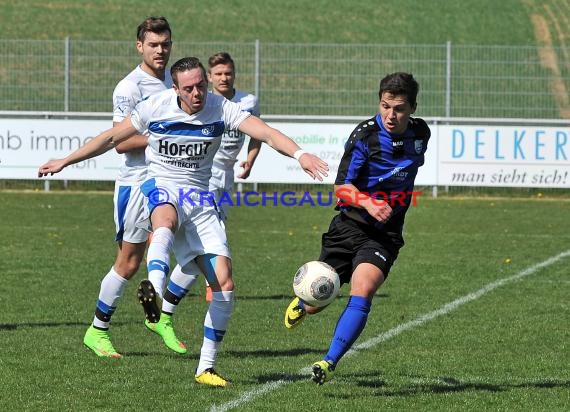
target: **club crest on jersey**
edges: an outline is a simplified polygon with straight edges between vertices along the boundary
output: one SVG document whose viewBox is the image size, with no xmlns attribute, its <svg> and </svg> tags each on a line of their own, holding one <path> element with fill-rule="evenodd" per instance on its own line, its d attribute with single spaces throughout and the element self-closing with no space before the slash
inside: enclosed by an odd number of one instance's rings
<svg viewBox="0 0 570 412">
<path fill-rule="evenodd" d="M 415 152 L 418 154 L 419 154 L 422 152 L 423 148 L 423 140 L 415 140 L 414 143 Z"/>
<path fill-rule="evenodd" d="M 205 136 L 209 136 L 213 134 L 215 130 L 215 125 L 209 125 L 203 128 L 202 129 L 202 134 Z"/>
</svg>

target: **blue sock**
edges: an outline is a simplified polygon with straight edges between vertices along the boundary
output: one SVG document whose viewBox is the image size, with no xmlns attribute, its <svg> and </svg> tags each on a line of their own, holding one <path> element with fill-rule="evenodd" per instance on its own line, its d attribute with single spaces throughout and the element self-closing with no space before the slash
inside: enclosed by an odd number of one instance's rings
<svg viewBox="0 0 570 412">
<path fill-rule="evenodd" d="M 335 366 L 341 358 L 350 348 L 359 336 L 365 326 L 371 305 L 371 301 L 364 297 L 356 296 L 351 296 L 344 311 L 339 318 L 334 333 L 329 349 L 324 359 Z"/>
</svg>

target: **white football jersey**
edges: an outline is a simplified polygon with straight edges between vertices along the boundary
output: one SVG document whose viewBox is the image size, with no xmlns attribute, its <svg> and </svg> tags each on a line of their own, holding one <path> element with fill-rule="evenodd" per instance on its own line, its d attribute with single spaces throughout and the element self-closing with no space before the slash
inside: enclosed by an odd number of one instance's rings
<svg viewBox="0 0 570 412">
<path fill-rule="evenodd" d="M 215 156 L 214 161 L 214 167 L 228 172 L 233 170 L 233 166 L 237 161 L 237 157 L 245 141 L 245 134 L 237 130 L 230 130 L 223 133 L 222 140 L 220 147 Z M 259 117 L 260 114 L 257 97 L 251 94 L 236 89 L 234 96 L 231 101 L 238 104 L 241 108 L 241 109 Z"/>
<path fill-rule="evenodd" d="M 113 94 L 113 122 L 120 122 L 129 115 L 137 104 L 152 95 L 163 91 L 172 87 L 172 81 L 169 70 L 165 70 L 165 80 L 163 81 L 143 71 L 139 65 L 116 85 Z M 123 182 L 142 182 L 146 177 L 146 168 L 145 149 L 124 153 L 122 156 L 122 162 L 117 180 Z"/>
<path fill-rule="evenodd" d="M 250 116 L 250 113 L 242 111 L 240 106 L 218 95 L 208 93 L 204 109 L 190 116 L 178 106 L 178 95 L 171 89 L 155 95 L 138 104 L 131 114 L 131 120 L 134 127 L 140 132 L 148 129 L 149 139 L 146 153 L 148 165 L 147 177 L 169 182 L 188 190 L 207 191 L 214 157 L 220 145 L 221 137 L 225 131 L 237 129 L 243 120 Z"/>
</svg>

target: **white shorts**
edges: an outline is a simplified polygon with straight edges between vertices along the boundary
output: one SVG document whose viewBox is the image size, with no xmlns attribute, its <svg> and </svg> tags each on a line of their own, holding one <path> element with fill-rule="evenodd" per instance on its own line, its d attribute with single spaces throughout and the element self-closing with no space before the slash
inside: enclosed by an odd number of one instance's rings
<svg viewBox="0 0 570 412">
<path fill-rule="evenodd" d="M 211 254 L 224 256 L 231 258 L 230 251 L 226 234 L 223 224 L 215 208 L 211 206 L 196 206 L 186 215 L 185 221 L 181 223 L 175 235 L 174 246 L 174 252 L 178 263 L 183 266 L 199 256 L 207 254 Z"/>
<path fill-rule="evenodd" d="M 143 243 L 147 241 L 149 233 L 141 228 L 137 227 L 137 223 L 141 218 L 145 211 L 145 197 L 141 191 L 138 184 L 128 184 L 124 182 L 116 182 L 114 193 L 114 219 L 116 227 L 115 241 L 125 241 L 131 243 Z"/>
<path fill-rule="evenodd" d="M 153 186 L 160 189 L 159 203 L 169 203 L 176 209 L 178 220 L 178 226 L 175 234 L 174 245 L 174 252 L 178 264 L 184 266 L 198 256 L 208 254 L 220 255 L 231 258 L 230 252 L 225 229 L 214 204 L 208 200 L 201 198 L 197 192 L 184 198 L 179 198 L 180 192 L 177 187 L 167 182 L 157 180 L 149 181 L 143 185 L 143 191 L 150 194 Z M 151 199 L 146 199 L 145 204 L 145 210 L 144 217 L 137 225 L 148 228 L 148 224 L 152 210 L 157 205 L 153 205 Z"/>
</svg>

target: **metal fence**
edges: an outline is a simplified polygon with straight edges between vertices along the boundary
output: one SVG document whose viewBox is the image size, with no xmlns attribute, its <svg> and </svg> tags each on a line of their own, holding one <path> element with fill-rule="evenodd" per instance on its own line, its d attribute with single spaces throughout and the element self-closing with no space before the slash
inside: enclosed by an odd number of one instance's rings
<svg viewBox="0 0 570 412">
<path fill-rule="evenodd" d="M 376 111 L 378 82 L 385 74 L 396 71 L 411 71 L 421 84 L 418 114 L 425 117 L 481 117 L 558 119 L 570 117 L 570 49 L 532 46 L 467 46 L 450 44 L 432 45 L 343 44 L 298 44 L 256 43 L 175 43 L 171 63 L 184 56 L 193 55 L 205 61 L 213 52 L 224 51 L 231 53 L 237 65 L 237 87 L 257 94 L 260 99 L 262 114 L 291 115 L 368 116 Z M 112 111 L 111 98 L 113 87 L 140 61 L 133 42 L 66 40 L 61 41 L 41 40 L 3 40 L 0 44 L 0 110 L 41 111 L 107 112 Z"/>
</svg>

